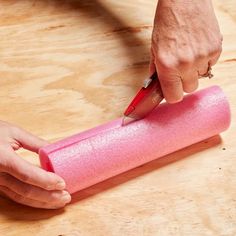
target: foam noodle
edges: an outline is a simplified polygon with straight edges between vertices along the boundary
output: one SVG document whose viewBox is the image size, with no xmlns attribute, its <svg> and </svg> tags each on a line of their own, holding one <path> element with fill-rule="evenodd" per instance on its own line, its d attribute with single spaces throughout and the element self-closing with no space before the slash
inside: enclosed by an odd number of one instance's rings
<svg viewBox="0 0 236 236">
<path fill-rule="evenodd" d="M 54 172 L 63 178 L 67 185 L 67 190 L 72 193 L 90 186 L 116 175 L 170 153 L 215 135 L 227 129 L 230 123 L 230 113 L 228 101 L 221 89 L 217 85 L 186 96 L 182 102 L 175 104 L 163 104 L 158 107 L 146 118 L 123 127 L 121 125 L 121 118 L 106 124 L 70 137 L 44 147 L 40 151 L 40 157 L 41 165 L 44 169 Z"/>
</svg>

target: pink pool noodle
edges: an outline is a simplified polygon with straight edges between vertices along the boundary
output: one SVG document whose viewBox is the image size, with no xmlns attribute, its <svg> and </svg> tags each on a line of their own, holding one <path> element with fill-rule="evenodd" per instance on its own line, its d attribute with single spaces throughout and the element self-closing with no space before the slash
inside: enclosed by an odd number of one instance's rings
<svg viewBox="0 0 236 236">
<path fill-rule="evenodd" d="M 218 86 L 214 86 L 186 96 L 182 102 L 175 104 L 168 104 L 164 103 L 154 110 L 149 116 L 142 120 L 130 124 L 126 126 L 121 127 L 121 118 L 106 124 L 70 137 L 44 147 L 39 150 L 41 165 L 44 169 L 54 172 L 60 176 L 65 180 L 67 186 L 67 190 L 71 193 L 75 192 L 131 169 L 175 151 L 215 135 L 227 129 L 230 123 L 230 111 L 228 102 L 222 90 Z"/>
</svg>

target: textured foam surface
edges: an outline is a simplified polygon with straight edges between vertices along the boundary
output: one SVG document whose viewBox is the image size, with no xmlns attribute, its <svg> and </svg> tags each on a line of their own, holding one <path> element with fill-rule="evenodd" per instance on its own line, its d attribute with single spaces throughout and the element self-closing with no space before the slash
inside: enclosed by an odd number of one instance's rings
<svg viewBox="0 0 236 236">
<path fill-rule="evenodd" d="M 121 125 L 121 118 L 106 124 L 70 137 L 44 147 L 40 151 L 40 156 L 41 166 L 48 171 L 53 171 L 64 179 L 67 185 L 67 190 L 72 193 L 90 186 L 116 175 L 160 157 L 215 135 L 227 129 L 230 123 L 230 113 L 228 101 L 221 89 L 217 85 L 186 96 L 182 102 L 175 104 L 163 104 L 158 107 L 146 118 L 123 127 Z"/>
</svg>

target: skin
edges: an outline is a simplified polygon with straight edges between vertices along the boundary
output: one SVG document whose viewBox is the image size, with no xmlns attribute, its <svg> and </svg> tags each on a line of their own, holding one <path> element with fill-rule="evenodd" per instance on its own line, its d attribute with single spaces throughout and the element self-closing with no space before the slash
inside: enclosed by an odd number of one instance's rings
<svg viewBox="0 0 236 236">
<path fill-rule="evenodd" d="M 158 73 L 164 96 L 167 102 L 174 103 L 181 101 L 183 97 L 183 92 L 191 93 L 197 89 L 199 76 L 205 74 L 208 70 L 208 64 L 212 66 L 217 62 L 222 50 L 222 37 L 212 4 L 211 0 L 159 0 L 154 21 L 154 25 L 152 37 L 150 72 L 151 74 L 156 70 Z"/>
<path fill-rule="evenodd" d="M 159 0 L 156 11 L 152 38 L 150 70 L 150 75 L 157 71 L 166 101 L 170 103 L 175 103 L 181 101 L 183 96 L 183 92 L 190 93 L 197 89 L 199 75 L 205 74 L 208 70 L 208 66 L 216 63 L 221 53 L 222 47 L 222 38 L 217 20 L 215 16 L 213 7 L 210 0 Z M 38 153 L 39 148 L 47 144 L 44 140 L 38 138 L 16 126 L 0 121 L 0 194 L 5 196 L 19 203 L 33 207 L 39 208 L 54 209 L 64 207 L 71 199 L 69 193 L 65 191 L 65 183 L 60 177 L 52 173 L 49 173 L 21 159 L 15 152 L 18 148 L 23 148 Z"/>
<path fill-rule="evenodd" d="M 70 202 L 71 198 L 68 192 L 65 191 L 65 183 L 63 179 L 53 173 L 47 172 L 38 167 L 27 162 L 17 155 L 15 151 L 21 148 L 27 149 L 27 150 L 38 153 L 39 148 L 47 144 L 44 140 L 40 139 L 18 127 L 9 124 L 5 122 L 0 121 L 0 195 L 8 197 L 14 201 L 29 206 L 39 208 L 54 209 L 63 207 L 66 203 Z"/>
</svg>

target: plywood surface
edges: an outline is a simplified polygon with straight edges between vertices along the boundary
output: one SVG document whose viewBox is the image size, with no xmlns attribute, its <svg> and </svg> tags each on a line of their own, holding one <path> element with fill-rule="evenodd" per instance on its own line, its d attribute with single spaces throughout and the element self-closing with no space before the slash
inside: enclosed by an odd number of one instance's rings
<svg viewBox="0 0 236 236">
<path fill-rule="evenodd" d="M 0 0 L 0 119 L 14 123 L 50 141 L 56 140 L 108 121 L 121 115 L 125 107 L 148 73 L 149 51 L 153 17 L 156 3 L 150 0 L 127 1 L 38 0 Z M 214 3 L 224 37 L 224 50 L 219 62 L 214 68 L 215 79 L 201 81 L 201 87 L 217 84 L 221 86 L 230 100 L 232 112 L 232 125 L 227 132 L 158 160 L 152 162 L 73 195 L 73 202 L 62 210 L 39 210 L 19 205 L 0 197 L 0 235 L 75 236 L 125 235 L 130 236 L 170 236 L 191 236 L 207 235 L 236 236 L 236 70 L 236 10 L 234 0 L 215 0 Z M 21 156 L 38 165 L 38 157 L 30 153 L 22 151 Z"/>
</svg>

